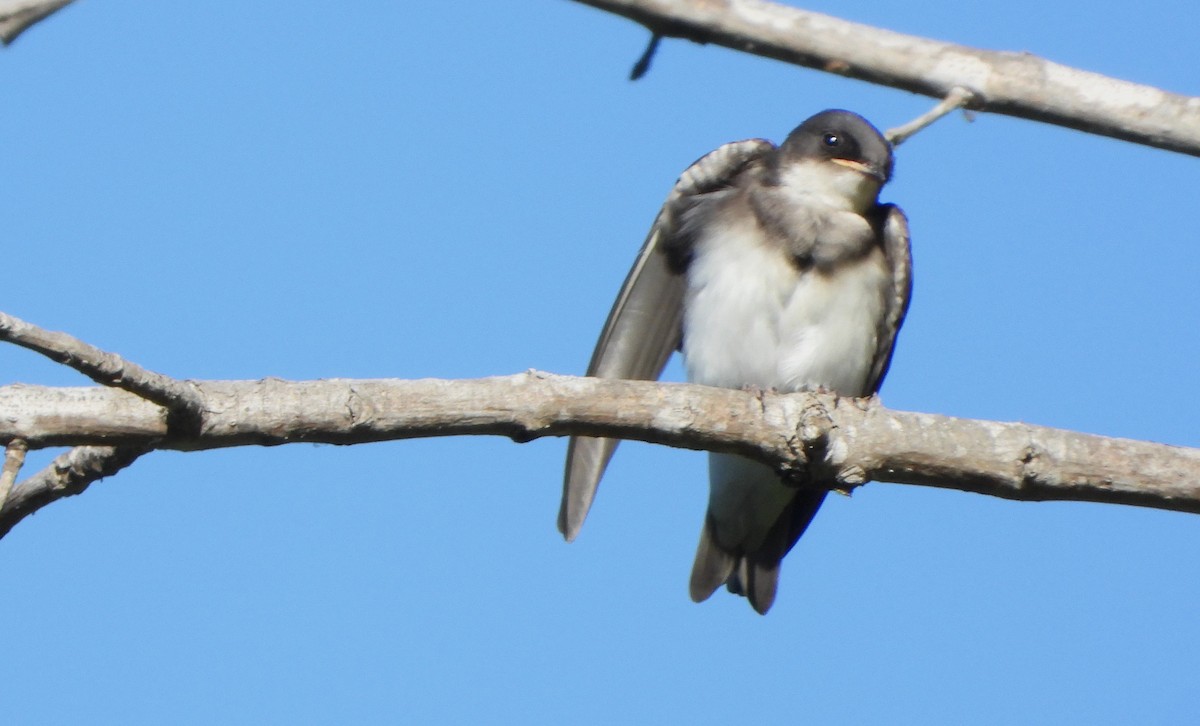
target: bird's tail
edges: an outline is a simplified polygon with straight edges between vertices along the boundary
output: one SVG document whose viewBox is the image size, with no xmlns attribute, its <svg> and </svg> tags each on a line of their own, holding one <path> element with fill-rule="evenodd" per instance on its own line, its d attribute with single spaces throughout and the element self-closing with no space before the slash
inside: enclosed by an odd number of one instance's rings
<svg viewBox="0 0 1200 726">
<path fill-rule="evenodd" d="M 711 596 L 716 589 L 730 580 L 743 558 L 734 552 L 721 546 L 716 540 L 712 515 L 708 514 L 705 519 L 689 583 L 690 596 L 694 602 L 702 602 Z"/>
<path fill-rule="evenodd" d="M 781 561 L 803 533 L 824 500 L 825 492 L 798 491 L 757 549 L 749 553 L 725 546 L 718 540 L 715 522 L 711 514 L 707 515 L 703 527 L 689 584 L 690 597 L 696 602 L 702 602 L 712 595 L 723 583 L 731 593 L 746 596 L 752 607 L 760 614 L 766 614 L 772 605 L 776 595 Z"/>
<path fill-rule="evenodd" d="M 773 603 L 777 589 L 779 570 L 779 560 L 764 559 L 741 554 L 720 545 L 716 538 L 711 517 L 707 517 L 702 531 L 689 584 L 690 596 L 696 602 L 707 600 L 723 583 L 731 593 L 747 597 L 754 610 L 765 615 Z"/>
</svg>

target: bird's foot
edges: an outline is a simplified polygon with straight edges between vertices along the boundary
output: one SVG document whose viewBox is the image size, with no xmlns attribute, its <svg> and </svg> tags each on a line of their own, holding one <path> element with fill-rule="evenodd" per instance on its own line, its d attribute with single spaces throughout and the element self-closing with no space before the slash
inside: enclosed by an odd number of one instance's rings
<svg viewBox="0 0 1200 726">
<path fill-rule="evenodd" d="M 776 393 L 779 391 L 774 387 L 763 387 L 756 384 L 743 384 L 740 390 L 760 396 L 766 393 Z"/>
<path fill-rule="evenodd" d="M 878 407 L 882 406 L 881 399 L 876 391 L 868 396 L 856 397 L 852 398 L 851 400 L 854 405 L 861 410 L 865 411 L 873 407 Z"/>
</svg>

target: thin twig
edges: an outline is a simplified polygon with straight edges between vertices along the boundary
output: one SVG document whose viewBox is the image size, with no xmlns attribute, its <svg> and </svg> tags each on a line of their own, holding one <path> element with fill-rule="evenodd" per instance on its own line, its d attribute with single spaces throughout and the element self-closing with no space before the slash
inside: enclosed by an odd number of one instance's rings
<svg viewBox="0 0 1200 726">
<path fill-rule="evenodd" d="M 114 353 L 107 352 L 65 333 L 46 330 L 0 311 L 0 341 L 6 341 L 37 352 L 55 361 L 73 368 L 100 384 L 126 390 L 166 408 L 174 415 L 172 423 L 191 429 L 197 427 L 203 410 L 203 399 L 192 384 L 151 371 L 129 361 Z"/>
<path fill-rule="evenodd" d="M 886 131 L 884 135 L 893 145 L 897 146 L 909 138 L 954 110 L 967 106 L 973 97 L 970 91 L 961 87 L 955 87 L 948 95 L 931 110 L 909 122 Z"/>
<path fill-rule="evenodd" d="M 4 505 L 7 500 L 17 476 L 24 463 L 26 453 L 28 449 L 26 442 L 21 439 L 14 439 L 5 446 L 5 456 L 3 465 L 0 469 L 0 511 Z"/>
</svg>

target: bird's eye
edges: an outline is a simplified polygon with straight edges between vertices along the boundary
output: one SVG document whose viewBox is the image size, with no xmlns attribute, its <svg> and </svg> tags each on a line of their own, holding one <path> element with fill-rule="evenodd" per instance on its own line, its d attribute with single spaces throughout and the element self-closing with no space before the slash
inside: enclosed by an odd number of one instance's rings
<svg viewBox="0 0 1200 726">
<path fill-rule="evenodd" d="M 828 147 L 836 147 L 841 145 L 842 141 L 841 137 L 833 133 L 826 133 L 823 137 L 823 143 Z"/>
</svg>

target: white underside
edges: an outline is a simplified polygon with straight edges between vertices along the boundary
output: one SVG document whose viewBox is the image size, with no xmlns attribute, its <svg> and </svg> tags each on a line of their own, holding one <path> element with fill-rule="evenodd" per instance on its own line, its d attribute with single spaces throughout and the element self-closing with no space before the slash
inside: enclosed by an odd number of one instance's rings
<svg viewBox="0 0 1200 726">
<path fill-rule="evenodd" d="M 878 322 L 883 314 L 891 277 L 881 250 L 874 248 L 862 258 L 843 264 L 830 274 L 798 270 L 779 249 L 763 242 L 758 226 L 748 219 L 739 226 L 709 229 L 689 267 L 684 326 L 684 351 L 689 381 L 732 389 L 751 386 L 782 391 L 822 388 L 846 395 L 869 394 L 869 378 L 878 343 Z M 796 491 L 781 484 L 770 468 L 744 458 L 721 454 L 710 454 L 710 510 L 723 546 L 754 550 Z"/>
</svg>

